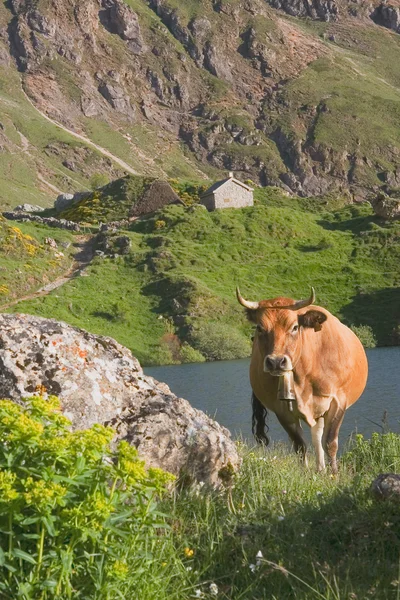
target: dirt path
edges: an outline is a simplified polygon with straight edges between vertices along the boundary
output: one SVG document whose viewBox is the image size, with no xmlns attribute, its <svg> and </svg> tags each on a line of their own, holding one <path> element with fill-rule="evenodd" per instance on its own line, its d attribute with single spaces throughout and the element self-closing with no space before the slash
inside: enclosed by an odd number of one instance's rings
<svg viewBox="0 0 400 600">
<path fill-rule="evenodd" d="M 72 279 L 80 275 L 91 262 L 94 255 L 95 236 L 78 236 L 74 245 L 76 246 L 78 251 L 74 256 L 74 260 L 72 264 L 66 272 L 53 281 L 47 284 L 38 290 L 27 295 L 14 300 L 4 305 L 0 306 L 0 312 L 1 312 L 24 301 L 30 300 L 47 295 L 54 290 L 59 288 Z"/>
<path fill-rule="evenodd" d="M 70 135 L 78 139 L 88 145 L 94 148 L 102 154 L 112 160 L 116 163 L 126 171 L 133 175 L 138 175 L 137 171 L 136 171 L 129 165 L 121 159 L 116 156 L 104 148 L 94 143 L 90 139 L 83 135 L 77 133 L 67 128 L 58 122 L 52 119 L 36 107 L 36 106 L 22 88 L 23 93 L 26 98 L 33 108 L 45 119 L 57 127 L 61 129 Z"/>
</svg>

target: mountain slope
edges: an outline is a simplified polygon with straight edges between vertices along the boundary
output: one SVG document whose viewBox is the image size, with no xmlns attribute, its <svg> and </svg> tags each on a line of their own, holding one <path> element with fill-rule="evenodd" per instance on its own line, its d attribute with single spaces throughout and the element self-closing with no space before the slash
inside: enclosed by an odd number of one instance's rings
<svg viewBox="0 0 400 600">
<path fill-rule="evenodd" d="M 396 6 L 329 0 L 304 3 L 286 0 L 193 0 L 183 3 L 172 0 L 89 0 L 10 0 L 0 7 L 0 111 L 1 115 L 0 202 L 5 207 L 23 199 L 48 205 L 58 189 L 64 192 L 87 188 L 93 175 L 101 172 L 113 179 L 127 169 L 101 153 L 101 147 L 128 165 L 133 171 L 144 175 L 180 177 L 197 181 L 214 179 L 228 169 L 262 184 L 277 184 L 305 196 L 335 191 L 349 193 L 357 199 L 365 197 L 370 189 L 380 185 L 400 186 L 400 139 L 397 126 L 400 109 L 400 35 L 382 26 L 397 28 L 400 12 Z M 100 151 L 57 127 L 54 122 L 100 146 Z M 22 92 L 21 87 L 40 112 L 36 112 Z"/>
</svg>

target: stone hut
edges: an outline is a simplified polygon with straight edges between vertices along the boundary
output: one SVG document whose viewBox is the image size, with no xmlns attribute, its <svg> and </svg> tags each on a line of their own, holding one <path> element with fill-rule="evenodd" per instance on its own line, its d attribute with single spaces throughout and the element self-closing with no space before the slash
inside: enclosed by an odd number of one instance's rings
<svg viewBox="0 0 400 600">
<path fill-rule="evenodd" d="M 200 196 L 200 201 L 210 211 L 226 208 L 240 208 L 249 206 L 253 206 L 254 202 L 253 197 L 253 188 L 234 178 L 233 172 L 230 172 L 228 178 L 214 184 Z"/>
</svg>

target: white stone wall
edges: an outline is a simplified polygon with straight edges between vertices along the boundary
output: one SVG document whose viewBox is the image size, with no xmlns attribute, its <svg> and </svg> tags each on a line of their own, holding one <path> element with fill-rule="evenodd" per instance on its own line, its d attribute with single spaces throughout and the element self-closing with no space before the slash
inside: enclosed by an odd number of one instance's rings
<svg viewBox="0 0 400 600">
<path fill-rule="evenodd" d="M 249 206 L 253 206 L 254 203 L 253 198 L 253 192 L 247 190 L 233 181 L 229 181 L 214 192 L 215 204 L 215 209 L 232 208 L 239 208 Z"/>
</svg>

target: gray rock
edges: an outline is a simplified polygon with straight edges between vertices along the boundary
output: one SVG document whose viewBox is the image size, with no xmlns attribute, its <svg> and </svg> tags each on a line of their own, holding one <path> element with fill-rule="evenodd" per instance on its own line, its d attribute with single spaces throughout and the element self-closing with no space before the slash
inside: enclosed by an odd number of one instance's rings
<svg viewBox="0 0 400 600">
<path fill-rule="evenodd" d="M 9 220 L 17 221 L 22 222 L 35 222 L 40 224 L 44 224 L 54 228 L 79 232 L 80 230 L 80 226 L 77 222 L 70 221 L 63 219 L 57 219 L 53 217 L 43 217 L 29 213 L 16 211 L 18 212 L 3 212 L 3 217 Z"/>
<path fill-rule="evenodd" d="M 389 473 L 380 475 L 372 482 L 370 490 L 372 494 L 376 499 L 380 500 L 384 500 L 391 499 L 396 501 L 400 501 L 400 474 Z"/>
<path fill-rule="evenodd" d="M 75 198 L 74 194 L 65 193 L 67 194 L 62 194 L 58 196 L 54 204 L 54 209 L 58 212 L 60 212 L 64 210 L 74 203 L 74 198 Z"/>
<path fill-rule="evenodd" d="M 13 210 L 17 212 L 28 212 L 26 213 L 40 212 L 44 210 L 43 207 L 37 206 L 39 205 L 33 205 L 25 203 L 20 205 L 16 206 Z"/>
<path fill-rule="evenodd" d="M 371 204 L 376 215 L 386 220 L 395 220 L 400 219 L 400 198 L 392 198 L 388 196 L 383 192 L 379 192 L 377 195 L 370 199 Z"/>
<path fill-rule="evenodd" d="M 117 111 L 124 114 L 129 117 L 132 117 L 134 114 L 134 110 L 131 104 L 129 97 L 121 86 L 114 84 L 104 82 L 100 84 L 98 89 L 100 93 L 111 106 Z"/>
<path fill-rule="evenodd" d="M 240 462 L 236 449 L 227 430 L 198 410 L 192 408 L 186 400 L 176 397 L 166 385 L 144 375 L 139 363 L 128 350 L 112 339 L 91 334 L 61 322 L 28 315 L 1 314 L 0 319 L 0 398 L 10 398 L 17 402 L 45 387 L 48 393 L 59 395 L 63 411 L 71 420 L 74 428 L 87 428 L 95 423 L 110 424 L 117 432 L 116 439 L 125 439 L 138 448 L 139 452 L 149 465 L 160 467 L 177 475 L 181 474 L 216 486 L 220 481 L 218 472 L 229 473 L 230 467 L 237 468 Z"/>
<path fill-rule="evenodd" d="M 124 40 L 128 42 L 128 46 L 132 53 L 139 55 L 147 50 L 141 32 L 137 14 L 126 4 L 119 0 L 113 0 L 109 13 L 110 20 L 112 29 Z"/>
<path fill-rule="evenodd" d="M 315 20 L 322 20 L 328 22 L 337 20 L 339 15 L 339 8 L 337 2 L 334 0 L 268 0 L 269 4 L 275 8 L 281 9 L 290 15 L 297 17 L 309 17 Z"/>
<path fill-rule="evenodd" d="M 396 6 L 389 5 L 384 2 L 382 2 L 372 13 L 370 16 L 373 21 L 377 24 L 390 29 L 400 34 L 400 8 Z"/>
</svg>

